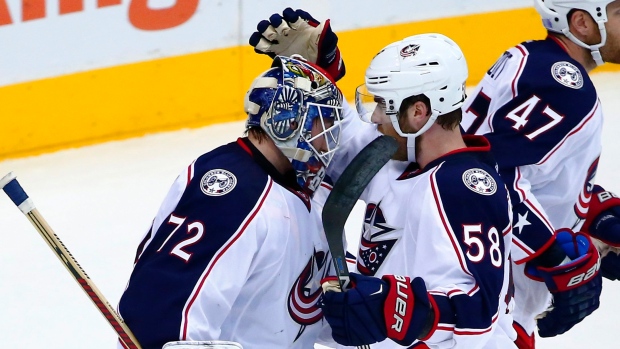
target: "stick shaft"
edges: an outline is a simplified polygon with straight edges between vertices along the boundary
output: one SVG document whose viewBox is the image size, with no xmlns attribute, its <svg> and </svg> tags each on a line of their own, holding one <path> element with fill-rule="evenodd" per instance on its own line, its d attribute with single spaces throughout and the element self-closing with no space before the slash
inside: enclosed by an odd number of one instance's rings
<svg viewBox="0 0 620 349">
<path fill-rule="evenodd" d="M 124 347 L 128 349 L 142 349 L 132 332 L 81 267 L 36 208 L 16 179 L 11 173 L 0 180 L 0 186 L 25 215 L 80 286 L 106 319 L 116 332 Z"/>
</svg>

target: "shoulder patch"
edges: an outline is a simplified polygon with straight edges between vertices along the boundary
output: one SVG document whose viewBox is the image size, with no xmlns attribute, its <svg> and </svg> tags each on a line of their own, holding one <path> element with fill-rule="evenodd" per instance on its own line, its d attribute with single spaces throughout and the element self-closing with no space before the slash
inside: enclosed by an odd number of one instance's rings
<svg viewBox="0 0 620 349">
<path fill-rule="evenodd" d="M 570 63 L 565 61 L 555 63 L 552 67 L 551 70 L 552 75 L 556 81 L 565 86 L 575 89 L 580 89 L 584 83 L 584 79 L 580 70 L 574 65 Z"/>
<path fill-rule="evenodd" d="M 209 196 L 222 196 L 227 194 L 232 191 L 235 187 L 237 183 L 237 179 L 234 174 L 229 171 L 221 169 L 215 169 L 207 172 L 202 178 L 200 183 L 200 187 L 203 193 Z"/>
<path fill-rule="evenodd" d="M 497 184 L 494 178 L 490 174 L 483 170 L 478 168 L 473 168 L 464 172 L 462 176 L 463 181 L 466 187 L 476 193 L 489 196 L 494 194 L 497 190 Z"/>
</svg>

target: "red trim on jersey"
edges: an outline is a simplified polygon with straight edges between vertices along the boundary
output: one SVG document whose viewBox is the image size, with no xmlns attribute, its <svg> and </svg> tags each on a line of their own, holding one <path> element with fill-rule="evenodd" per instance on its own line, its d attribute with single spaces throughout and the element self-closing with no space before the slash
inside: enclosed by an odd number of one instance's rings
<svg viewBox="0 0 620 349">
<path fill-rule="evenodd" d="M 187 173 L 187 177 L 186 188 L 188 187 L 190 183 L 194 176 L 194 167 L 195 161 L 193 161 L 188 167 Z"/>
<path fill-rule="evenodd" d="M 241 236 L 245 231 L 245 230 L 260 210 L 270 191 L 274 182 L 270 178 L 267 188 L 266 188 L 260 201 L 253 212 L 249 216 L 244 225 L 235 233 L 233 238 L 219 252 L 210 263 L 206 272 L 200 281 L 199 285 L 184 311 L 182 320 L 183 324 L 183 331 L 181 340 L 187 340 L 188 322 L 188 314 L 194 302 L 198 296 L 207 278 L 217 262 L 222 256 Z"/>
<path fill-rule="evenodd" d="M 529 261 L 537 257 L 543 253 L 546 249 L 550 247 L 550 246 L 555 240 L 555 239 L 554 235 L 551 235 L 549 240 L 540 248 L 536 251 L 532 253 L 527 253 L 527 251 L 525 251 L 528 255 L 528 257 L 522 259 L 517 261 L 517 260 L 513 261 L 518 265 L 519 265 Z M 523 247 L 516 241 L 518 240 L 513 239 L 513 243 L 514 243 L 523 249 Z M 531 252 L 531 250 L 528 246 L 528 250 L 530 250 Z"/>
<path fill-rule="evenodd" d="M 333 186 L 327 183 L 323 182 L 321 182 L 321 185 L 319 185 L 329 190 L 332 190 L 333 188 Z"/>
<path fill-rule="evenodd" d="M 515 190 L 519 192 L 521 197 L 521 200 L 525 200 L 526 198 L 525 191 L 521 188 L 520 188 L 518 184 L 520 180 L 522 177 L 519 167 L 514 168 L 516 169 L 517 175 L 515 179 L 514 186 Z"/>
<path fill-rule="evenodd" d="M 530 200 L 526 200 L 525 199 L 524 204 L 540 218 L 540 220 L 544 222 L 547 227 L 550 231 L 554 231 L 552 224 L 548 221 L 544 214 L 535 206 L 534 206 Z"/>
<path fill-rule="evenodd" d="M 490 152 L 491 148 L 490 144 L 486 137 L 479 135 L 463 135 L 462 137 L 466 145 L 466 147 L 454 150 L 441 156 L 444 157 L 454 154 L 466 152 Z"/>
<path fill-rule="evenodd" d="M 528 53 L 522 45 L 515 46 L 523 55 L 516 74 L 511 84 L 513 98 L 515 98 L 517 94 L 516 89 L 516 83 L 517 81 L 520 77 L 523 71 L 523 68 L 528 55 Z"/>
<path fill-rule="evenodd" d="M 512 226 L 509 224 L 506 228 L 502 233 L 503 237 L 504 236 L 511 232 L 512 230 Z"/>
<path fill-rule="evenodd" d="M 448 331 L 453 332 L 454 330 L 454 325 L 449 324 L 445 324 L 445 326 L 443 326 L 440 324 L 438 324 L 437 329 L 437 330 Z"/>
<path fill-rule="evenodd" d="M 238 138 L 237 141 L 236 141 L 239 146 L 249 154 L 252 156 L 253 156 L 253 154 L 250 148 L 243 142 L 242 138 Z"/>
<path fill-rule="evenodd" d="M 526 254 L 529 256 L 524 258 L 526 259 L 524 260 L 529 260 L 531 255 L 535 252 L 527 246 L 524 242 L 520 241 L 517 237 L 513 235 L 513 237 L 512 242 Z M 518 264 L 524 263 L 522 262 L 515 259 L 515 263 Z"/>
<path fill-rule="evenodd" d="M 440 169 L 441 165 L 439 165 L 431 174 L 429 178 L 431 179 L 430 182 L 433 194 L 438 211 L 444 227 L 445 231 L 449 237 L 455 251 L 456 251 L 460 266 L 465 273 L 475 279 L 472 274 L 468 271 L 464 257 L 454 236 L 442 206 L 439 193 L 438 193 L 436 184 L 435 173 Z M 471 291 L 478 288 L 477 281 Z"/>
<path fill-rule="evenodd" d="M 498 317 L 498 313 L 496 313 L 493 318 L 490 326 L 485 329 L 479 330 L 471 330 L 463 331 L 455 329 L 453 334 L 462 335 L 479 335 L 490 332 L 493 328 L 493 323 L 497 322 Z"/>
<path fill-rule="evenodd" d="M 517 334 L 517 338 L 514 343 L 520 349 L 535 349 L 535 334 L 528 335 L 524 328 L 516 322 L 513 322 L 513 327 Z"/>
<path fill-rule="evenodd" d="M 553 35 L 548 35 L 546 39 L 550 39 L 556 43 L 568 54 L 570 54 L 567 47 L 560 39 Z"/>
<path fill-rule="evenodd" d="M 589 115 L 585 118 L 579 126 L 579 127 L 575 129 L 568 134 L 556 145 L 552 151 L 551 151 L 539 162 L 535 165 L 540 165 L 547 161 L 563 144 L 568 138 L 581 130 L 590 119 L 594 116 L 600 105 L 599 101 L 598 99 L 593 109 Z"/>
</svg>

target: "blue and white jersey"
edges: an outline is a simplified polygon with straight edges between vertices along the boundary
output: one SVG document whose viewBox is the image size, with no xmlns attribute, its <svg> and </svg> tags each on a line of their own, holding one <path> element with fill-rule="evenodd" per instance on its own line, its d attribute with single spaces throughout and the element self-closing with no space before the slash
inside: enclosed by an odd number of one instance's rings
<svg viewBox="0 0 620 349">
<path fill-rule="evenodd" d="M 317 303 L 321 293 L 320 280 L 330 272 L 331 260 L 320 220 L 320 213 L 297 184 L 294 172 L 282 176 L 246 138 L 218 148 L 196 159 L 175 181 L 138 249 L 133 272 L 119 304 L 119 312 L 145 349 L 160 349 L 167 341 L 190 340 L 228 340 L 238 342 L 247 348 L 311 348 L 323 330 L 329 328 Z"/>
<path fill-rule="evenodd" d="M 441 317 L 436 331 L 425 343 L 432 348 L 515 348 L 516 333 L 512 327 L 512 317 L 509 313 L 512 305 L 509 253 L 512 233 L 511 206 L 506 187 L 496 171 L 494 161 L 490 155 L 488 142 L 482 136 L 465 139 L 469 147 L 443 155 L 420 170 L 417 165 L 391 160 L 376 174 L 360 197 L 367 204 L 363 231 L 358 245 L 356 271 L 366 275 L 381 276 L 391 274 L 423 278 L 430 294 L 434 295 L 441 312 Z M 345 120 L 354 124 L 342 130 L 345 140 L 350 130 L 354 130 L 356 141 L 346 142 L 338 157 L 350 159 L 360 148 L 378 135 L 376 127 L 351 118 L 358 118 L 353 111 L 345 109 Z M 394 348 L 399 346 L 389 339 L 369 346 L 373 348 Z M 342 171 L 334 168 L 336 177 Z"/>
<path fill-rule="evenodd" d="M 554 230 L 568 228 L 579 231 L 585 219 L 591 197 L 599 157 L 601 152 L 602 110 L 596 91 L 584 68 L 576 61 L 572 59 L 555 38 L 549 37 L 545 40 L 525 42 L 506 51 L 489 71 L 463 106 L 464 116 L 462 127 L 469 134 L 484 135 L 489 141 L 501 175 L 508 187 L 514 207 L 514 234 L 512 255 L 515 266 L 516 301 L 515 320 L 531 334 L 535 328 L 534 317 L 546 309 L 550 296 L 545 285 L 527 278 L 523 273 L 523 263 L 533 258 L 549 240 Z"/>
</svg>

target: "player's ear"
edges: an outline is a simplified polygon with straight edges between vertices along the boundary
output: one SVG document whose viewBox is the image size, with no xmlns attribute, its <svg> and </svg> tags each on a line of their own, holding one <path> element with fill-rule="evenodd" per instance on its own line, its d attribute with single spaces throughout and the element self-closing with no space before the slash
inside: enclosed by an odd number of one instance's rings
<svg viewBox="0 0 620 349">
<path fill-rule="evenodd" d="M 409 106 L 408 111 L 409 125 L 413 127 L 413 129 L 418 130 L 427 122 L 431 114 L 431 112 L 428 107 L 427 104 L 422 101 L 416 101 L 415 103 Z"/>
<path fill-rule="evenodd" d="M 600 42 L 600 35 L 599 31 L 598 26 L 590 14 L 585 11 L 575 10 L 569 16 L 569 23 L 570 31 L 580 40 L 586 43 L 593 42 Z"/>
<path fill-rule="evenodd" d="M 431 115 L 430 111 L 425 103 L 421 101 L 417 101 L 414 103 L 409 105 L 407 108 L 401 109 L 400 120 L 400 126 L 403 131 L 407 132 L 412 133 L 422 128 L 430 116 Z"/>
</svg>

